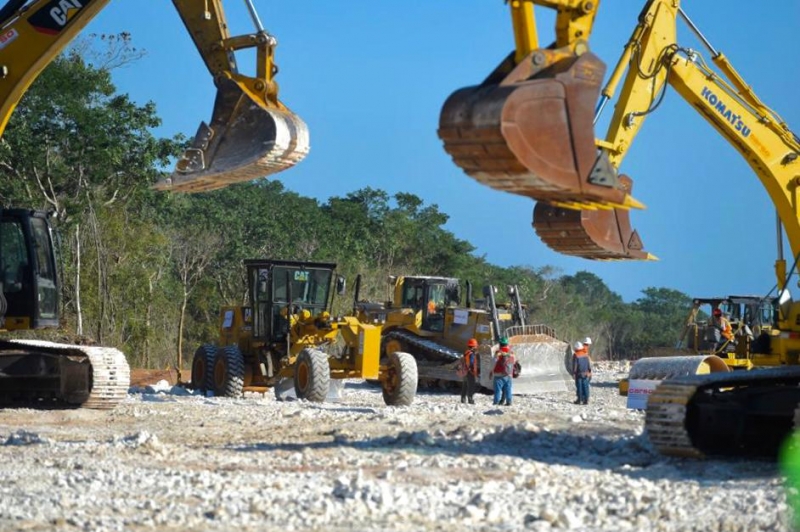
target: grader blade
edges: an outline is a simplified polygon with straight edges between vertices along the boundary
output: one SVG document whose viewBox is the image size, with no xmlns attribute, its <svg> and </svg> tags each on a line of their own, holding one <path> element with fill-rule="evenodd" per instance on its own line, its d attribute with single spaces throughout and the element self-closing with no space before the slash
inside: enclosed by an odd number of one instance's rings
<svg viewBox="0 0 800 532">
<path fill-rule="evenodd" d="M 491 75 L 482 85 L 458 90 L 449 97 L 442 109 L 438 134 L 443 141 L 445 150 L 459 167 L 476 180 L 493 188 L 543 201 L 578 204 L 611 206 L 625 204 L 626 192 L 601 162 L 595 144 L 593 123 L 594 111 L 606 65 L 591 53 L 564 56 L 545 50 L 537 50 L 521 62 L 506 76 Z M 536 64 L 546 64 L 547 68 L 537 69 Z"/>
<path fill-rule="evenodd" d="M 202 123 L 190 148 L 185 151 L 171 176 L 156 183 L 153 189 L 178 192 L 200 192 L 221 188 L 237 182 L 248 181 L 280 172 L 293 166 L 304 158 L 309 150 L 309 136 L 306 124 L 296 115 L 284 107 L 280 108 L 268 108 L 254 100 L 239 84 L 229 78 L 220 82 L 210 125 Z"/>
<path fill-rule="evenodd" d="M 534 207 L 532 224 L 536 233 L 547 246 L 560 253 L 595 260 L 657 260 L 655 256 L 645 251 L 637 231 L 632 229 L 630 221 L 629 211 L 622 208 L 590 210 L 577 210 L 562 208 L 540 202 Z M 619 180 L 630 193 L 632 181 L 628 176 L 620 175 Z"/>
</svg>

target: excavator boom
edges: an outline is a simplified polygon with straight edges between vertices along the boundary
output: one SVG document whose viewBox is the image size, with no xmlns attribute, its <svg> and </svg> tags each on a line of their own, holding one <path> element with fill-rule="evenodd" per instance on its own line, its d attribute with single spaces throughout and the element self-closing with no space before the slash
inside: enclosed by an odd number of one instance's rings
<svg viewBox="0 0 800 532">
<path fill-rule="evenodd" d="M 209 70 L 218 90 L 211 121 L 201 124 L 193 142 L 178 162 L 171 176 L 155 184 L 155 189 L 185 192 L 196 192 L 220 188 L 236 182 L 252 180 L 285 170 L 303 159 L 309 150 L 309 136 L 305 123 L 278 100 L 275 76 L 274 52 L 277 42 L 259 23 L 255 34 L 231 37 L 220 0 L 200 1 L 172 0 Z M 0 136 L 21 98 L 35 78 L 98 13 L 109 4 L 109 0 L 9 0 L 0 11 L 0 65 L 4 65 L 3 78 L 0 84 Z M 257 59 L 256 74 L 253 78 L 239 73 L 233 51 L 255 47 Z M 248 6 L 257 22 L 252 2 L 248 0 Z"/>
<path fill-rule="evenodd" d="M 681 9 L 679 0 L 649 0 L 628 43 L 604 90 L 601 104 L 612 97 L 619 82 L 622 87 L 605 139 L 596 142 L 616 173 L 646 118 L 655 112 L 667 89 L 672 88 L 720 134 L 726 139 L 747 162 L 761 181 L 774 204 L 795 256 L 800 255 L 800 218 L 798 212 L 796 185 L 800 176 L 800 142 L 780 117 L 761 102 L 723 55 L 713 48 Z M 781 256 L 776 264 L 777 284 L 782 294 L 776 333 L 763 333 L 769 346 L 766 353 L 753 353 L 750 361 L 755 369 L 705 375 L 671 374 L 678 358 L 673 356 L 645 359 L 650 379 L 662 382 L 649 397 L 645 425 L 651 441 L 664 454 L 699 457 L 712 455 L 776 457 L 781 443 L 791 430 L 800 401 L 800 371 L 796 354 L 800 349 L 800 306 L 793 302 L 785 289 L 788 276 L 785 263 Z M 677 41 L 676 23 L 682 17 L 711 52 L 717 70 L 711 68 L 697 51 L 681 46 Z M 631 380 L 637 372 L 637 362 L 631 370 Z"/>
</svg>

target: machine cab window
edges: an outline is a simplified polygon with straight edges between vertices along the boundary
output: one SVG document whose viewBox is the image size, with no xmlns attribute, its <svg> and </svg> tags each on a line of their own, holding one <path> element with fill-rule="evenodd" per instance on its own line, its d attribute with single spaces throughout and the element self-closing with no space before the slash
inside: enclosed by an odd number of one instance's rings
<svg viewBox="0 0 800 532">
<path fill-rule="evenodd" d="M 252 299 L 254 307 L 254 318 L 255 336 L 273 341 L 284 341 L 288 333 L 289 324 L 286 314 L 291 302 L 291 313 L 297 313 L 305 309 L 316 315 L 326 308 L 333 273 L 332 269 L 305 267 L 300 263 L 263 263 L 253 262 L 250 268 L 250 273 L 253 290 Z"/>
</svg>

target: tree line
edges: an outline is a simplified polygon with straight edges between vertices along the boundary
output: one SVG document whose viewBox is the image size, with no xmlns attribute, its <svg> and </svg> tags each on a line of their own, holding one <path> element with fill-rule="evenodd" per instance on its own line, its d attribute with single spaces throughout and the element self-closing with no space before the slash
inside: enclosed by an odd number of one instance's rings
<svg viewBox="0 0 800 532">
<path fill-rule="evenodd" d="M 449 216 L 411 192 L 393 194 L 367 187 L 323 202 L 286 190 L 279 180 L 260 180 L 202 194 L 176 195 L 152 191 L 151 186 L 187 144 L 185 137 L 157 138 L 152 131 L 161 124 L 154 103 L 138 105 L 114 87 L 109 67 L 92 65 L 82 50 L 74 48 L 51 63 L 23 97 L 0 142 L 0 206 L 48 209 L 59 238 L 62 327 L 52 335 L 72 341 L 91 341 L 120 348 L 134 367 L 172 367 L 180 354 L 187 362 L 198 345 L 216 339 L 220 306 L 246 304 L 246 281 L 242 261 L 251 257 L 337 262 L 339 273 L 351 280 L 362 274 L 362 299 L 386 300 L 388 275 L 433 275 L 455 277 L 473 284 L 518 285 L 532 323 L 550 324 L 564 340 L 592 335 L 597 356 L 613 359 L 643 356 L 652 347 L 674 345 L 691 302 L 689 295 L 664 287 L 648 287 L 636 301 L 627 303 L 589 270 L 565 276 L 551 266 L 498 266 L 475 254 L 475 246 L 444 228 Z"/>
</svg>

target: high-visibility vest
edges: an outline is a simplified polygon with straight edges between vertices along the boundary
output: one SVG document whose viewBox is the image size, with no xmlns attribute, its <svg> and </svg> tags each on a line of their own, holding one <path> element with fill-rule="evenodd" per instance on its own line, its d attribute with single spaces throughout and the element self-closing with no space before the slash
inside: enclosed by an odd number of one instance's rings
<svg viewBox="0 0 800 532">
<path fill-rule="evenodd" d="M 479 376 L 479 354 L 475 350 L 469 349 L 463 354 L 463 364 L 465 369 L 467 373 L 471 373 L 475 376 Z"/>
</svg>

